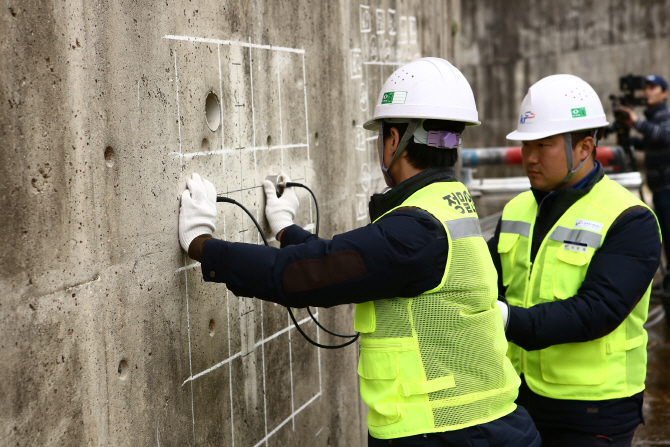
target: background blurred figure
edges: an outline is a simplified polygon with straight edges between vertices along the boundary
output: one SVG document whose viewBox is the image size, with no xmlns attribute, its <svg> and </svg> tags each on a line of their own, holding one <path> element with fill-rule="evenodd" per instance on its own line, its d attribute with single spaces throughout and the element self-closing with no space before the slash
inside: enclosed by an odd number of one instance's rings
<svg viewBox="0 0 670 447">
<path fill-rule="evenodd" d="M 628 119 L 623 120 L 624 124 L 639 131 L 644 137 L 629 139 L 636 149 L 645 150 L 645 165 L 648 186 L 653 193 L 653 203 L 661 228 L 663 238 L 666 242 L 670 236 L 670 109 L 667 104 L 668 90 L 668 83 L 663 77 L 656 75 L 651 75 L 646 78 L 646 85 L 642 94 L 647 100 L 647 108 L 644 112 L 646 119 L 635 113 L 631 108 L 621 106 L 620 110 L 628 113 Z M 663 305 L 667 315 L 670 315 L 670 272 L 666 271 L 663 281 Z M 665 243 L 666 262 L 670 260 L 668 244 Z M 670 327 L 670 318 L 666 318 L 666 324 Z"/>
</svg>

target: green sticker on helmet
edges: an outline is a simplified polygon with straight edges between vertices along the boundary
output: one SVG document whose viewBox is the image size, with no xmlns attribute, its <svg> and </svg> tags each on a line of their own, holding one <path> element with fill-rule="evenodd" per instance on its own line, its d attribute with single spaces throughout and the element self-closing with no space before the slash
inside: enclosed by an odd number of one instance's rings
<svg viewBox="0 0 670 447">
<path fill-rule="evenodd" d="M 579 108 L 575 108 L 571 109 L 572 117 L 573 118 L 587 117 L 586 109 L 585 107 L 581 107 Z"/>
<path fill-rule="evenodd" d="M 381 104 L 404 104 L 407 96 L 407 92 L 402 92 L 384 92 L 382 99 Z"/>
</svg>

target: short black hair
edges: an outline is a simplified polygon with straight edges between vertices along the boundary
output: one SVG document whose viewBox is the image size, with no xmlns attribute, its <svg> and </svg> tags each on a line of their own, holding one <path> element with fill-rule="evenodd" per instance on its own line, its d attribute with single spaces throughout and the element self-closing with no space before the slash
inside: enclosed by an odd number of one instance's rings
<svg viewBox="0 0 670 447">
<path fill-rule="evenodd" d="M 434 167 L 453 167 L 458 159 L 458 151 L 455 149 L 438 148 L 416 143 L 412 137 L 405 149 L 407 159 L 414 168 L 419 169 L 428 169 Z M 436 131 L 441 130 L 462 133 L 465 127 L 465 123 L 456 121 L 436 120 L 431 119 L 423 121 L 423 128 L 427 131 Z M 409 123 L 385 123 L 383 127 L 383 136 L 384 140 L 390 136 L 390 130 L 393 126 L 398 130 L 401 139 Z"/>
</svg>

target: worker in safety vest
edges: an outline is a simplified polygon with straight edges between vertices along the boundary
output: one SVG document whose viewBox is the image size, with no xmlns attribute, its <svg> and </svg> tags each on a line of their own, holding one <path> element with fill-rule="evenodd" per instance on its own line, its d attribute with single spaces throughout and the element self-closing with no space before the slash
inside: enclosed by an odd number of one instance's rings
<svg viewBox="0 0 670 447">
<path fill-rule="evenodd" d="M 544 78 L 531 87 L 522 103 L 517 130 L 507 135 L 508 140 L 522 140 L 522 161 L 532 188 L 508 202 L 489 246 L 499 277 L 499 288 L 510 306 L 500 303 L 507 324 L 508 355 L 522 380 L 518 402 L 528 409 L 541 434 L 544 446 L 630 446 L 636 426 L 643 422 L 642 404 L 646 367 L 647 334 L 643 326 L 647 316 L 652 278 L 659 264 L 661 241 L 656 218 L 647 206 L 627 190 L 606 176 L 595 157 L 598 138 L 607 122 L 600 100 L 591 86 L 573 75 L 555 75 Z"/>
<path fill-rule="evenodd" d="M 389 189 L 370 198 L 370 224 L 325 241 L 293 224 L 299 200 L 289 186 L 279 198 L 272 183 L 265 181 L 267 220 L 282 248 L 228 242 L 212 238 L 215 227 L 216 206 L 214 185 L 194 175 L 182 197 L 180 216 L 180 242 L 191 258 L 201 261 L 204 281 L 224 282 L 233 293 L 295 307 L 315 306 L 324 307 L 356 303 L 355 329 L 361 333 L 359 369 L 361 397 L 368 406 L 368 446 L 472 446 L 482 441 L 491 446 L 540 446 L 539 435 L 526 411 L 514 403 L 518 393 L 519 379 L 506 355 L 507 346 L 501 315 L 495 304 L 497 297 L 496 276 L 470 195 L 462 183 L 457 182 L 453 168 L 465 127 L 479 124 L 473 93 L 462 73 L 443 59 L 423 58 L 401 67 L 390 76 L 382 88 L 373 117 L 363 127 L 379 131 L 378 147 L 382 172 Z"/>
</svg>

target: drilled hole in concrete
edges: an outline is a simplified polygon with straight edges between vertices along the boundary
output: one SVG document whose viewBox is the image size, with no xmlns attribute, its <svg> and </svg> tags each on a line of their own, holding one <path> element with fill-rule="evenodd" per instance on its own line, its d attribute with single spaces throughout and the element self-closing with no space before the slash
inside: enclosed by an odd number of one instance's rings
<svg viewBox="0 0 670 447">
<path fill-rule="evenodd" d="M 270 135 L 268 135 L 267 140 L 267 145 L 269 148 L 272 144 L 272 139 Z"/>
<path fill-rule="evenodd" d="M 318 140 L 319 136 L 317 131 L 314 136 L 314 142 L 315 146 L 318 146 L 319 144 L 319 138 Z"/>
<path fill-rule="evenodd" d="M 215 334 L 215 328 L 216 324 L 214 319 L 210 319 L 209 324 L 209 334 L 212 338 Z"/>
<path fill-rule="evenodd" d="M 105 148 L 104 155 L 105 160 L 106 164 L 108 167 L 112 167 L 114 163 L 114 152 L 113 147 L 109 146 Z"/>
<path fill-rule="evenodd" d="M 352 127 L 356 127 L 356 121 L 354 120 L 352 120 Z"/>
<path fill-rule="evenodd" d="M 206 107 L 206 118 L 208 126 L 210 130 L 215 131 L 219 128 L 221 121 L 221 117 L 220 106 L 218 98 L 212 91 L 207 95 L 205 107 Z"/>
<path fill-rule="evenodd" d="M 210 143 L 208 139 L 207 138 L 203 138 L 201 145 L 201 149 L 204 151 L 209 151 L 210 147 Z"/>
<path fill-rule="evenodd" d="M 128 375 L 129 367 L 127 362 L 124 358 L 124 360 L 121 360 L 119 364 L 118 369 L 119 378 L 122 380 L 126 380 Z"/>
</svg>

